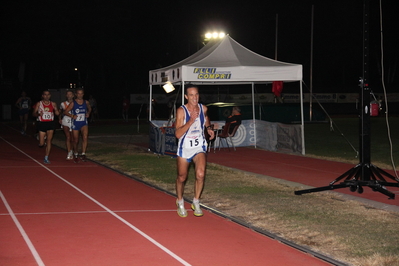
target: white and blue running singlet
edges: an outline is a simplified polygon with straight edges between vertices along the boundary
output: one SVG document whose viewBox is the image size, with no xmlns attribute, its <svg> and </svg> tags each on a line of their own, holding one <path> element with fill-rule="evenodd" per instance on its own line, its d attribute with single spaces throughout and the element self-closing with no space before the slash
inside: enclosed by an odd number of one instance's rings
<svg viewBox="0 0 399 266">
<path fill-rule="evenodd" d="M 205 116 L 202 104 L 198 104 L 200 111 L 199 115 L 194 122 L 190 127 L 186 133 L 178 140 L 178 145 L 177 156 L 191 160 L 197 153 L 206 152 L 207 148 L 207 144 L 204 133 L 205 120 Z M 182 107 L 185 113 L 184 124 L 186 124 L 190 119 L 190 114 L 187 108 L 183 105 Z"/>
</svg>

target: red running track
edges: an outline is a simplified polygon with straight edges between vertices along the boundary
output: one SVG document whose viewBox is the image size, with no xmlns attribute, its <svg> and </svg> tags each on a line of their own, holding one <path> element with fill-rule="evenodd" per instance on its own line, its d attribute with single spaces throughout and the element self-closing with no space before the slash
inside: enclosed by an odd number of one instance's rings
<svg viewBox="0 0 399 266">
<path fill-rule="evenodd" d="M 0 167 L 1 171 L 0 184 L 0 265 L 146 265 L 328 265 L 327 263 L 255 232 L 207 211 L 202 218 L 193 217 L 191 210 L 187 218 L 180 218 L 176 213 L 174 197 L 91 162 L 75 164 L 65 160 L 66 152 L 54 146 L 50 157 L 51 165 L 42 164 L 44 150 L 38 148 L 36 140 L 30 137 L 22 136 L 4 125 L 0 125 Z"/>
</svg>

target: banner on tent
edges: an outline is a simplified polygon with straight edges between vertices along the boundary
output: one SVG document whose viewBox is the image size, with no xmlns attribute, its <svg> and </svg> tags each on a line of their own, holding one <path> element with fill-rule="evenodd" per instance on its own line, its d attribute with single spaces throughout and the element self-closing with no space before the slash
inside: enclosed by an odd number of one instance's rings
<svg viewBox="0 0 399 266">
<path fill-rule="evenodd" d="M 164 154 L 167 155 L 175 157 L 177 153 L 177 140 L 175 136 L 175 128 L 173 127 L 162 127 L 161 130 L 164 133 L 165 137 L 165 142 Z"/>
<path fill-rule="evenodd" d="M 153 123 L 151 121 L 149 129 L 149 149 L 155 153 L 160 154 L 164 154 L 164 147 L 163 143 L 164 143 L 162 135 L 163 135 L 159 127 L 158 127 Z"/>
<path fill-rule="evenodd" d="M 194 68 L 193 72 L 198 80 L 204 80 L 213 79 L 217 80 L 224 79 L 231 79 L 231 72 L 229 71 L 220 71 L 216 68 Z"/>
</svg>

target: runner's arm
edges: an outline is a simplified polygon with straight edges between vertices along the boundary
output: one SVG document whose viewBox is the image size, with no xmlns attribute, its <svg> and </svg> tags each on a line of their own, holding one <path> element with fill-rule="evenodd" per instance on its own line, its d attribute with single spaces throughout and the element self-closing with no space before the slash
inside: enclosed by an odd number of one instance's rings
<svg viewBox="0 0 399 266">
<path fill-rule="evenodd" d="M 35 107 L 32 113 L 32 116 L 36 117 L 40 116 L 39 110 L 40 102 L 38 102 L 35 106 Z"/>
<path fill-rule="evenodd" d="M 181 107 L 177 109 L 176 117 L 175 134 L 176 138 L 181 138 L 187 131 L 194 122 L 195 120 L 194 116 L 191 116 L 189 121 L 188 122 L 184 124 L 184 111 L 182 107 Z"/>
<path fill-rule="evenodd" d="M 86 100 L 87 110 L 88 108 L 87 114 L 86 112 L 86 117 L 89 117 L 92 110 L 91 106 L 89 102 L 89 101 Z"/>
<path fill-rule="evenodd" d="M 63 112 L 63 105 L 61 102 L 60 106 L 60 110 L 59 108 L 60 115 L 58 116 L 59 118 L 59 123 L 62 124 L 62 119 L 64 115 Z"/>
<path fill-rule="evenodd" d="M 72 102 L 73 103 L 69 104 L 69 106 L 65 109 L 63 113 L 64 115 L 72 118 L 73 119 L 77 118 L 75 116 L 75 115 L 69 113 L 73 108 L 74 107 L 74 103 Z"/>
<path fill-rule="evenodd" d="M 21 107 L 20 103 L 22 99 L 23 98 L 20 98 L 16 101 L 15 106 L 19 109 L 21 109 Z"/>
<path fill-rule="evenodd" d="M 58 108 L 56 103 L 54 102 L 52 102 L 53 107 L 54 109 L 54 113 L 58 116 L 60 116 L 60 112 Z"/>
<path fill-rule="evenodd" d="M 214 137 L 215 133 L 213 129 L 211 127 L 210 121 L 208 116 L 207 113 L 207 107 L 203 105 L 203 109 L 205 116 L 205 127 L 210 137 L 209 139 L 212 140 Z"/>
</svg>

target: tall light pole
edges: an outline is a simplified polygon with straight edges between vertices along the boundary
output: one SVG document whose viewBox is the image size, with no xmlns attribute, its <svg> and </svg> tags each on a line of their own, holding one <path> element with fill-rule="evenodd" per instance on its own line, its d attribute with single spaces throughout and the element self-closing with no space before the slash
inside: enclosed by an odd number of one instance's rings
<svg viewBox="0 0 399 266">
<path fill-rule="evenodd" d="M 313 41 L 314 23 L 314 5 L 312 5 L 311 16 L 311 30 L 310 49 L 310 87 L 309 112 L 309 121 L 312 121 L 313 113 L 312 107 L 313 105 L 313 62 Z"/>
<path fill-rule="evenodd" d="M 81 81 L 80 72 L 76 66 L 74 69 L 76 72 L 77 70 L 78 82 L 78 87 L 82 87 Z"/>
<path fill-rule="evenodd" d="M 276 20 L 275 18 L 276 23 L 275 34 L 275 60 L 279 59 L 278 58 L 278 14 L 276 14 Z"/>
</svg>

